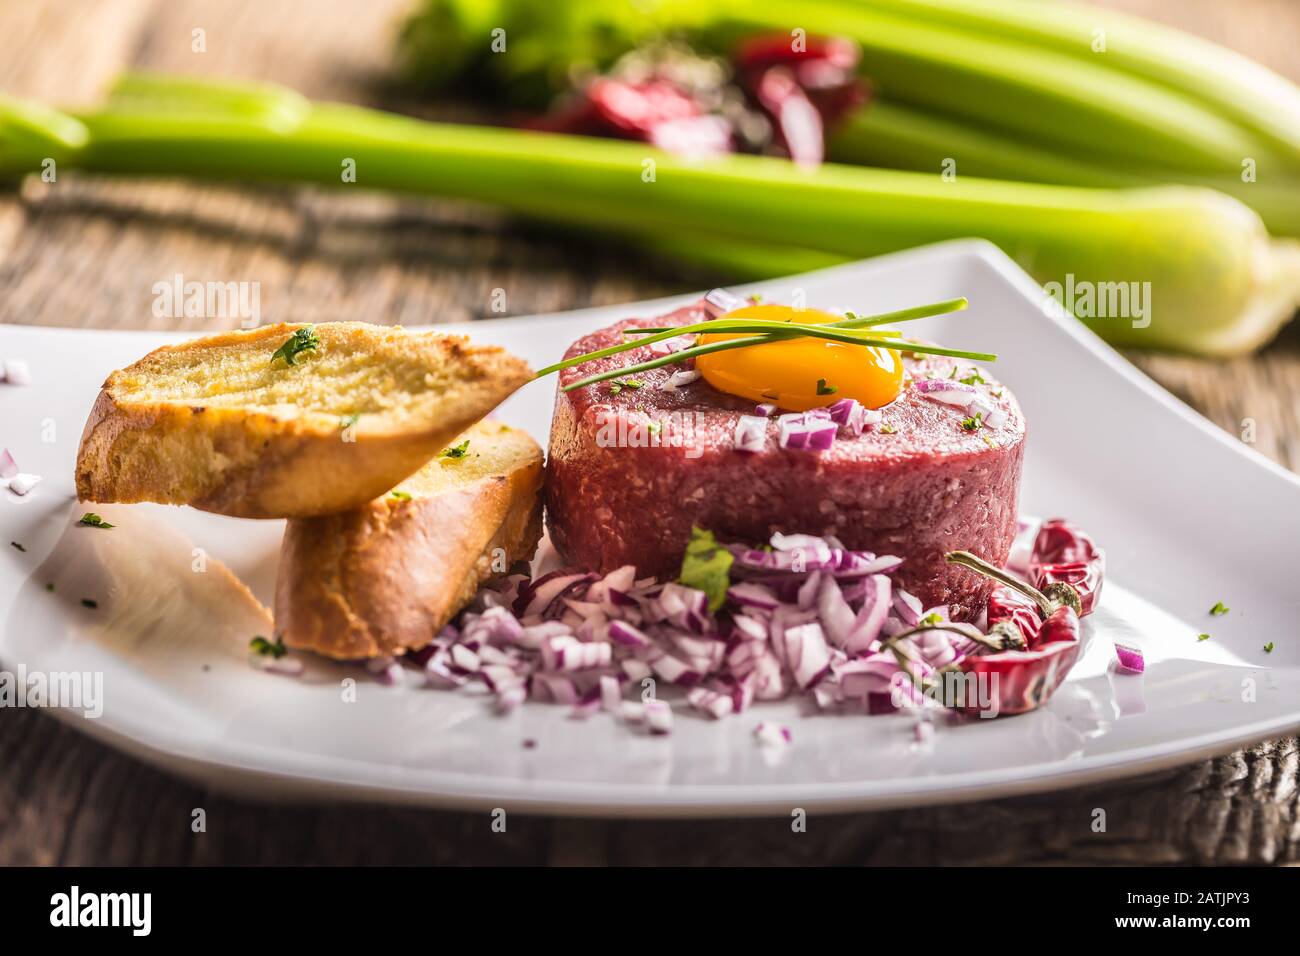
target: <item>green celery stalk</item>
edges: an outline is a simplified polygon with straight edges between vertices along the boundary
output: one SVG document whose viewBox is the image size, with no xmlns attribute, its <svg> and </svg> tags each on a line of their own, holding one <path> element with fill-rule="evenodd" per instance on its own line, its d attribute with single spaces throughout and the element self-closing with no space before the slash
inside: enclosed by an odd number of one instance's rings
<svg viewBox="0 0 1300 956">
<path fill-rule="evenodd" d="M 1235 51 L 1167 26 L 1089 4 L 1035 0 L 845 0 L 851 5 L 902 16 L 914 21 L 934 23 L 972 35 L 1012 40 L 1061 52 L 1078 59 L 1104 62 L 1108 67 L 1164 85 L 1204 103 L 1259 136 L 1289 157 L 1294 168 L 1300 155 L 1300 89 L 1294 83 Z M 1103 52 L 1093 49 L 1099 38 L 1104 44 Z"/>
<path fill-rule="evenodd" d="M 855 40 L 863 49 L 863 72 L 891 99 L 993 125 L 1037 141 L 1063 145 L 1084 155 L 1206 175 L 1234 173 L 1245 155 L 1270 163 L 1275 151 L 1238 124 L 1178 90 L 1110 67 L 1101 56 L 1087 61 L 1060 51 L 1002 37 L 965 32 L 928 20 L 876 9 L 861 0 L 802 0 L 798 3 L 739 0 L 660 0 L 639 4 L 612 4 L 604 0 L 569 0 L 563 5 L 527 0 L 426 0 L 406 29 L 402 54 L 409 72 L 443 88 L 454 82 L 536 106 L 545 92 L 561 90 L 574 68 L 602 67 L 633 46 L 661 35 L 679 36 L 705 50 L 726 55 L 747 36 L 803 30 L 809 35 L 841 35 Z M 498 25 L 512 38 L 505 55 L 495 54 L 483 37 Z M 1280 161 L 1300 165 L 1294 153 Z"/>
<path fill-rule="evenodd" d="M 1147 186 L 1166 180 L 1159 172 L 1142 167 L 1121 168 L 1058 153 L 984 127 L 970 126 L 955 119 L 923 112 L 884 100 L 875 100 L 838 129 L 829 144 L 828 155 L 832 161 L 940 173 L 947 161 L 955 162 L 955 175 L 1108 188 Z M 1244 182 L 1240 176 L 1204 177 L 1174 173 L 1169 179 L 1183 184 L 1202 186 L 1228 193 L 1255 209 L 1273 235 L 1300 237 L 1300 179 L 1278 175 L 1274 169 L 1256 170 L 1260 181 Z"/>
<path fill-rule="evenodd" d="M 435 123 L 349 106 L 320 103 L 289 127 L 276 111 L 203 110 L 203 95 L 167 96 L 165 80 L 159 82 L 157 106 L 137 89 L 131 102 L 77 115 L 90 137 L 66 162 L 96 172 L 341 185 L 342 162 L 354 161 L 358 187 L 478 200 L 549 221 L 659 239 L 702 229 L 721 242 L 795 247 L 853 259 L 945 239 L 981 235 L 999 244 L 1041 281 L 1151 282 L 1153 315 L 1149 327 L 1135 328 L 1129 318 L 1098 318 L 1088 323 L 1115 343 L 1214 354 L 1240 352 L 1262 343 L 1293 313 L 1300 270 L 1294 246 L 1270 242 L 1257 215 L 1237 201 L 1209 190 L 1181 187 L 1109 191 L 960 178 L 949 184 L 930 174 L 827 165 L 812 173 L 782 160 L 744 155 L 693 162 L 655 152 L 639 143 Z M 32 165 L 16 167 L 0 152 L 0 171 L 36 171 Z M 643 178 L 653 162 L 653 182 Z"/>
</svg>

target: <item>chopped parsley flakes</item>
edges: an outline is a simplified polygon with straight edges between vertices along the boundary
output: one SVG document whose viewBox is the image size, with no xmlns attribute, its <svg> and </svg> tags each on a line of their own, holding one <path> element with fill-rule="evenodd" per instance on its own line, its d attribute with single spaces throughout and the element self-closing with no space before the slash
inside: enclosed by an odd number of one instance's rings
<svg viewBox="0 0 1300 956">
<path fill-rule="evenodd" d="M 888 423 L 884 423 L 880 425 L 880 431 L 885 434 L 893 434 L 897 431 L 896 427 Z"/>
<path fill-rule="evenodd" d="M 834 394 L 838 391 L 837 387 L 828 385 L 827 380 L 823 378 L 818 380 L 816 394 L 819 395 L 829 395 Z"/>
<path fill-rule="evenodd" d="M 401 501 L 409 501 L 412 497 L 409 493 L 399 490 L 392 490 L 388 495 L 392 498 Z"/>
<path fill-rule="evenodd" d="M 456 459 L 465 457 L 470 443 L 469 438 L 457 444 L 446 449 L 441 453 L 441 458 Z"/>
<path fill-rule="evenodd" d="M 106 522 L 101 516 L 95 513 L 85 513 L 77 524 L 104 529 L 110 529 L 116 526 Z"/>
<path fill-rule="evenodd" d="M 923 627 L 931 627 L 940 624 L 943 620 L 939 612 L 934 611 L 918 619 L 918 626 Z"/>
<path fill-rule="evenodd" d="M 1263 645 L 1263 649 L 1265 653 L 1272 653 L 1274 649 L 1274 642 L 1270 641 Z"/>
<path fill-rule="evenodd" d="M 295 358 L 304 351 L 318 351 L 320 344 L 320 340 L 314 330 L 314 325 L 308 325 L 295 331 L 290 337 L 273 355 L 271 359 L 272 364 L 278 359 L 283 358 L 287 366 L 292 366 L 296 364 Z"/>
<path fill-rule="evenodd" d="M 983 413 L 977 413 L 976 415 L 967 417 L 961 420 L 960 424 L 963 429 L 972 432 L 977 431 L 982 425 Z"/>
<path fill-rule="evenodd" d="M 1197 641 L 1200 642 L 1210 640 L 1211 636 L 1207 633 L 1202 633 L 1197 635 Z"/>
<path fill-rule="evenodd" d="M 1229 613 L 1230 609 L 1228 606 L 1224 605 L 1222 601 L 1218 601 L 1209 611 L 1209 614 L 1213 616 L 1220 616 Z"/>
<path fill-rule="evenodd" d="M 258 634 L 250 640 L 249 647 L 251 652 L 263 657 L 281 658 L 287 654 L 288 650 L 280 636 L 276 634 L 273 642 Z"/>
<path fill-rule="evenodd" d="M 683 585 L 704 591 L 708 597 L 710 610 L 718 610 L 724 604 L 729 586 L 729 574 L 734 558 L 730 551 L 718 543 L 712 532 L 693 526 L 690 540 L 684 553 L 679 581 Z"/>
</svg>

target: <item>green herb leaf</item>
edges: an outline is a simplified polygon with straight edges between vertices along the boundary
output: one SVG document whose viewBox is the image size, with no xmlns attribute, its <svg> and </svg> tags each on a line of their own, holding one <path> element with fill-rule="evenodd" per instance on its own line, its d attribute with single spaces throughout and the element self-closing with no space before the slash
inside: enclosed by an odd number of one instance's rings
<svg viewBox="0 0 1300 956">
<path fill-rule="evenodd" d="M 885 434 L 893 434 L 897 431 L 896 427 L 889 423 L 881 423 L 879 431 Z"/>
<path fill-rule="evenodd" d="M 986 380 L 983 377 L 979 369 L 972 367 L 969 374 L 959 379 L 961 383 L 969 385 L 986 384 Z"/>
<path fill-rule="evenodd" d="M 1219 601 L 1209 610 L 1209 614 L 1213 616 L 1220 616 L 1229 613 L 1230 609 L 1228 606 L 1224 605 L 1222 601 Z"/>
<path fill-rule="evenodd" d="M 451 459 L 457 459 L 465 457 L 470 443 L 469 438 L 457 444 L 446 449 L 441 453 L 441 457 Z"/>
<path fill-rule="evenodd" d="M 827 385 L 827 379 L 818 379 L 816 395 L 830 395 L 836 393 L 839 389 L 836 387 Z"/>
<path fill-rule="evenodd" d="M 77 524 L 105 529 L 110 529 L 116 526 L 104 521 L 101 516 L 95 513 L 85 513 Z"/>
<path fill-rule="evenodd" d="M 1210 640 L 1211 636 L 1207 633 L 1202 633 L 1197 636 L 1197 641 L 1200 642 Z"/>
<path fill-rule="evenodd" d="M 308 325 L 295 331 L 290 337 L 272 356 L 271 363 L 280 358 L 284 359 L 286 365 L 292 366 L 296 364 L 295 358 L 304 351 L 315 351 L 319 349 L 320 341 L 314 330 L 314 325 Z"/>
<path fill-rule="evenodd" d="M 683 585 L 704 591 L 708 596 L 710 610 L 716 611 L 724 604 L 729 586 L 729 572 L 734 560 L 730 551 L 720 545 L 712 532 L 693 526 L 690 540 L 684 553 L 679 581 Z"/>
<path fill-rule="evenodd" d="M 389 492 L 389 497 L 401 501 L 407 501 L 412 500 L 412 496 L 408 493 L 400 490 L 394 490 Z"/>
<path fill-rule="evenodd" d="M 1265 653 L 1272 653 L 1274 649 L 1274 642 L 1270 641 L 1263 645 L 1263 649 Z"/>
<path fill-rule="evenodd" d="M 935 611 L 920 618 L 917 625 L 919 627 L 926 627 L 938 625 L 944 621 L 939 612 Z"/>
<path fill-rule="evenodd" d="M 970 432 L 974 432 L 980 428 L 982 424 L 982 413 L 978 413 L 974 416 L 969 416 L 963 419 L 960 424 L 962 428 Z"/>
<path fill-rule="evenodd" d="M 275 635 L 274 642 L 268 640 L 260 634 L 250 640 L 249 647 L 251 652 L 263 657 L 281 658 L 289 652 L 284 644 L 281 636 Z"/>
</svg>

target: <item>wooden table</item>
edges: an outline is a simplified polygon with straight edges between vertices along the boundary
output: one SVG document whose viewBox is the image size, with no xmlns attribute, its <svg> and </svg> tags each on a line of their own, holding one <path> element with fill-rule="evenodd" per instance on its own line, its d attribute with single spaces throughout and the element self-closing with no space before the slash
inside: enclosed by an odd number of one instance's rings
<svg viewBox="0 0 1300 956">
<path fill-rule="evenodd" d="M 492 834 L 487 815 L 362 807 L 270 807 L 205 792 L 108 749 L 36 711 L 8 710 L 0 720 L 0 864 L 325 863 L 729 863 L 1294 862 L 1300 860 L 1297 739 L 1282 739 L 1157 776 L 1040 796 L 953 807 L 813 819 L 806 834 L 792 835 L 787 821 L 617 822 L 512 818 L 507 834 Z M 510 313 L 523 314 L 626 301 L 698 288 L 711 281 L 604 246 L 566 244 L 478 209 L 385 197 L 65 177 L 52 186 L 29 181 L 17 195 L 0 193 L 0 321 L 83 327 L 215 327 L 202 320 L 157 320 L 151 315 L 152 284 L 179 272 L 191 279 L 259 280 L 264 320 L 356 319 L 409 324 L 489 317 L 492 291 L 504 288 Z M 124 66 L 282 81 L 316 97 L 400 107 L 382 92 L 392 28 L 406 0 L 348 3 L 317 0 L 50 0 L 0 5 L 0 90 L 61 103 L 92 101 Z M 1295 469 L 1300 465 L 1300 326 L 1294 325 L 1258 356 L 1226 362 L 1134 355 L 1139 366 L 1235 436 L 1246 416 L 1256 420 L 1258 450 Z M 1185 1 L 1116 0 L 1110 4 L 1171 21 L 1236 47 L 1299 80 L 1300 5 L 1287 0 Z M 190 833 L 191 810 L 207 809 L 208 833 Z M 1098 835 L 1089 827 L 1096 807 L 1106 808 L 1109 831 Z M 203 30 L 204 51 L 194 51 L 195 31 Z"/>
</svg>

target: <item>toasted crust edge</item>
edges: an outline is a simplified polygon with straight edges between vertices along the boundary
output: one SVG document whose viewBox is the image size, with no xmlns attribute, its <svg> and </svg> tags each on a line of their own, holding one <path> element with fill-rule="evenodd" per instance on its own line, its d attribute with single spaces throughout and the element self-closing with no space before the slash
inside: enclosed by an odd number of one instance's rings
<svg viewBox="0 0 1300 956">
<path fill-rule="evenodd" d="M 406 501 L 384 498 L 344 514 L 289 520 L 282 543 L 274 609 L 276 630 L 287 646 L 311 651 L 336 659 L 359 659 L 398 654 L 428 645 L 444 625 L 473 597 L 482 583 L 497 574 L 492 564 L 498 548 L 505 553 L 505 568 L 532 557 L 541 536 L 542 451 L 534 444 L 535 454 L 506 474 L 493 474 L 454 491 Z"/>
<path fill-rule="evenodd" d="M 287 518 L 337 513 L 364 505 L 419 469 L 455 437 L 529 380 L 531 373 L 526 363 L 500 348 L 470 345 L 465 338 L 450 336 L 448 346 L 481 366 L 481 376 L 466 393 L 459 414 L 447 416 L 428 429 L 394 433 L 358 427 L 352 442 L 342 441 L 338 430 L 324 430 L 307 420 L 279 418 L 235 407 L 123 402 L 113 389 L 121 369 L 110 374 L 95 401 L 82 434 L 75 471 L 78 499 L 91 502 L 188 504 L 213 513 L 245 518 Z M 154 350 L 127 368 L 146 365 L 162 352 L 224 343 L 237 337 L 235 332 Z M 271 328 L 274 338 L 301 326 L 287 324 Z"/>
</svg>

